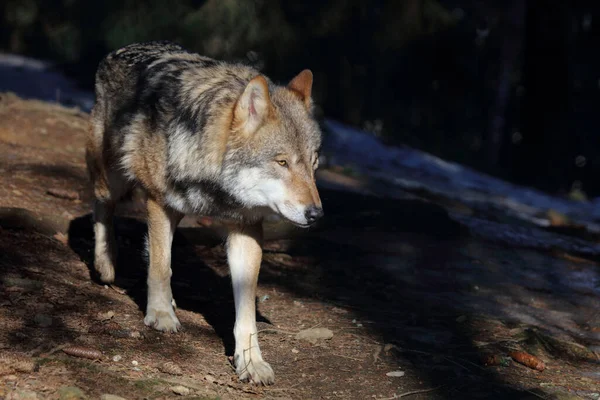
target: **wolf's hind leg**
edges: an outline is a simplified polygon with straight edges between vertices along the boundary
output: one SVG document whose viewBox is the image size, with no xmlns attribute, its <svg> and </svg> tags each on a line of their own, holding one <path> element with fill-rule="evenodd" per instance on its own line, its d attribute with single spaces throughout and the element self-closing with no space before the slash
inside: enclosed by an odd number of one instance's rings
<svg viewBox="0 0 600 400">
<path fill-rule="evenodd" d="M 262 227 L 260 223 L 255 225 L 240 227 L 229 234 L 227 245 L 227 254 L 233 287 L 235 304 L 236 318 L 234 329 L 235 345 L 234 361 L 237 373 L 241 380 L 250 380 L 256 383 L 265 385 L 274 383 L 274 374 L 270 365 L 264 361 L 259 347 L 257 334 L 255 302 L 257 283 L 262 256 Z"/>
<path fill-rule="evenodd" d="M 115 275 L 116 247 L 116 243 L 114 235 L 113 220 L 115 205 L 114 201 L 108 200 L 96 200 L 94 204 L 94 218 L 95 248 L 94 267 L 99 274 L 101 282 L 110 283 L 114 282 Z"/>
<path fill-rule="evenodd" d="M 168 332 L 176 332 L 182 327 L 175 313 L 171 285 L 171 249 L 173 236 L 177 225 L 182 217 L 181 213 L 165 208 L 149 197 L 147 201 L 148 217 L 148 239 L 149 267 L 147 284 L 148 290 L 147 312 L 144 321 L 146 325 L 158 330 Z"/>
</svg>

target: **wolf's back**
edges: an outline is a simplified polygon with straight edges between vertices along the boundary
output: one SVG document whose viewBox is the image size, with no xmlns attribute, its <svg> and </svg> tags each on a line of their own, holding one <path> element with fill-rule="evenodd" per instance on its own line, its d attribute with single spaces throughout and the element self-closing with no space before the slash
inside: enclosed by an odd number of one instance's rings
<svg viewBox="0 0 600 400">
<path fill-rule="evenodd" d="M 133 44 L 112 52 L 100 63 L 96 76 L 96 99 L 106 119 L 120 125 L 132 115 L 141 113 L 148 117 L 154 127 L 158 127 L 177 115 L 192 133 L 201 132 L 211 116 L 215 116 L 234 103 L 246 85 L 258 72 L 247 66 L 221 62 L 189 51 L 178 45 L 166 41 Z"/>
<path fill-rule="evenodd" d="M 146 82 L 142 82 L 145 78 L 147 67 L 158 61 L 171 55 L 184 54 L 189 54 L 185 49 L 178 45 L 167 41 L 156 41 L 158 42 L 138 43 L 132 44 L 109 53 L 100 63 L 96 73 L 95 82 L 96 100 L 101 103 L 112 102 L 112 106 L 117 106 L 121 101 L 129 99 L 139 95 L 138 91 L 144 86 L 148 86 Z"/>
<path fill-rule="evenodd" d="M 128 83 L 127 80 L 130 80 L 144 71 L 148 66 L 157 61 L 170 55 L 181 54 L 189 54 L 186 50 L 177 44 L 165 41 L 155 41 L 157 42 L 137 43 L 126 46 L 110 53 L 100 62 L 96 75 L 96 85 L 102 85 L 113 84 L 109 86 L 118 87 Z"/>
</svg>

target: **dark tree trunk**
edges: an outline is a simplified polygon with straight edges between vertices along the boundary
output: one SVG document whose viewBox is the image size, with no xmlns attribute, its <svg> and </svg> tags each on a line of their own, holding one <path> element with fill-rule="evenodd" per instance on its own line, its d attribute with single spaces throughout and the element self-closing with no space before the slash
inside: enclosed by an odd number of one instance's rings
<svg viewBox="0 0 600 400">
<path fill-rule="evenodd" d="M 524 24 L 526 7 L 523 0 L 513 0 L 512 4 L 508 4 L 510 8 L 507 13 L 504 31 L 504 38 L 502 46 L 498 83 L 493 106 L 490 118 L 490 125 L 488 129 L 486 148 L 486 156 L 489 167 L 493 170 L 497 169 L 502 148 L 507 115 L 507 109 L 513 87 L 513 78 L 517 70 L 519 57 L 523 46 L 524 34 Z"/>
<path fill-rule="evenodd" d="M 570 3 L 560 0 L 528 0 L 526 14 L 524 68 L 524 76 L 525 98 L 522 113 L 522 141 L 512 146 L 512 158 L 511 174 L 514 180 L 549 191 L 568 190 L 568 173 L 573 163 L 574 155 L 568 139 L 569 71 L 569 53 L 568 48 Z"/>
</svg>

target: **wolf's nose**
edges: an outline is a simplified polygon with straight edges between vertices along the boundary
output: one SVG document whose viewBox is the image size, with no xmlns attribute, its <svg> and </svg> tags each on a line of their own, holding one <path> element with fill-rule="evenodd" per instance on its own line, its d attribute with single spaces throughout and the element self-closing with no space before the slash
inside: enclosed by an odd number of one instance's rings
<svg viewBox="0 0 600 400">
<path fill-rule="evenodd" d="M 319 207 L 313 206 L 311 206 L 306 209 L 305 213 L 305 217 L 308 223 L 310 224 L 314 223 L 317 219 L 321 218 L 324 214 L 323 209 Z"/>
</svg>

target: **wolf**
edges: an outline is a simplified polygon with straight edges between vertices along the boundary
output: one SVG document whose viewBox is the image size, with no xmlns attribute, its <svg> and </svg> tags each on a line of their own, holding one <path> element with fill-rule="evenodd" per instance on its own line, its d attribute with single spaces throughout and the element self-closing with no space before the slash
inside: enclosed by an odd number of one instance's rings
<svg viewBox="0 0 600 400">
<path fill-rule="evenodd" d="M 314 116 L 312 96 L 313 73 L 304 69 L 286 85 L 278 85 L 250 66 L 219 61 L 191 52 L 174 43 L 159 41 L 132 44 L 110 53 L 99 64 L 95 79 L 96 101 L 91 113 L 91 126 L 86 145 L 86 161 L 95 197 L 93 213 L 95 238 L 94 265 L 101 281 L 111 284 L 115 277 L 116 246 L 112 220 L 116 203 L 137 187 L 145 194 L 147 214 L 149 267 L 147 281 L 147 306 L 144 323 L 160 331 L 177 332 L 181 327 L 175 312 L 171 284 L 171 248 L 174 231 L 184 214 L 196 214 L 228 219 L 236 222 L 228 234 L 226 249 L 233 289 L 236 317 L 233 331 L 235 340 L 234 363 L 239 379 L 260 384 L 274 383 L 273 369 L 262 357 L 257 338 L 255 302 L 257 283 L 262 256 L 262 221 L 268 214 L 277 214 L 298 227 L 308 227 L 323 216 L 323 208 L 315 182 L 321 143 L 321 132 Z"/>
</svg>

